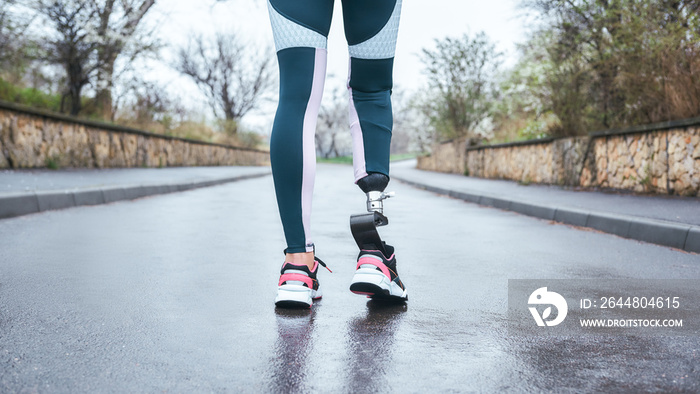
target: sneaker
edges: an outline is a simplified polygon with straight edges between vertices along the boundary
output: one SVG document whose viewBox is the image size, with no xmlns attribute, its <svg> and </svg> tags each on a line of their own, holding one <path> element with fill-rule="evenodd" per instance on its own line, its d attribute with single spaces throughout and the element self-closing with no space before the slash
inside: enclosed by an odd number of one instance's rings
<svg viewBox="0 0 700 394">
<path fill-rule="evenodd" d="M 297 265 L 289 262 L 285 262 L 282 267 L 278 287 L 278 292 L 275 301 L 276 306 L 286 308 L 307 308 L 312 306 L 313 300 L 320 299 L 322 295 L 317 278 L 319 265 L 321 265 L 330 271 L 324 262 L 315 257 L 315 261 L 314 268 L 310 270 L 307 265 Z"/>
<path fill-rule="evenodd" d="M 382 252 L 378 250 L 361 250 L 358 259 L 356 270 L 349 289 L 354 293 L 364 295 L 375 300 L 398 301 L 408 301 L 407 290 L 399 278 L 396 267 L 396 260 L 393 247 L 385 244 L 385 250 L 391 256 L 387 259 Z"/>
</svg>

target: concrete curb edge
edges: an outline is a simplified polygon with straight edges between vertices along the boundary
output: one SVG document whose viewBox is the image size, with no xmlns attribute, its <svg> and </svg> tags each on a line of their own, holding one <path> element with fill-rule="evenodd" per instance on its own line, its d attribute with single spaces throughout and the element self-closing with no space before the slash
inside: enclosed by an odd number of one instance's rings
<svg viewBox="0 0 700 394">
<path fill-rule="evenodd" d="M 482 193 L 462 192 L 435 187 L 392 175 L 392 178 L 414 187 L 481 205 L 512 211 L 529 216 L 571 225 L 590 228 L 627 238 L 675 248 L 700 254 L 700 226 L 641 217 L 586 210 L 557 206 L 545 206 L 533 203 L 511 200 L 498 195 L 498 197 Z"/>
<path fill-rule="evenodd" d="M 9 218 L 46 211 L 88 205 L 96 205 L 125 200 L 131 200 L 143 197 L 176 192 L 217 185 L 270 175 L 270 171 L 262 173 L 255 173 L 226 178 L 185 183 L 119 186 L 77 190 L 58 190 L 34 191 L 29 193 L 5 196 L 0 196 L 0 219 Z"/>
</svg>

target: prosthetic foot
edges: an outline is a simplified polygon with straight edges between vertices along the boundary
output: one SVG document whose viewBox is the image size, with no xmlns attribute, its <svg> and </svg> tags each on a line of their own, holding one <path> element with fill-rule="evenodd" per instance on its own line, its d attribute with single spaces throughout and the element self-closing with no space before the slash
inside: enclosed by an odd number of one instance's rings
<svg viewBox="0 0 700 394">
<path fill-rule="evenodd" d="M 384 192 L 389 180 L 386 175 L 374 173 L 358 181 L 358 186 L 367 194 L 367 213 L 355 214 L 350 217 L 350 225 L 353 236 L 360 250 L 355 274 L 349 290 L 357 294 L 365 295 L 376 300 L 397 301 L 402 302 L 408 299 L 406 290 L 397 273 L 394 248 L 383 241 L 376 228 L 389 224 L 388 218 L 383 214 L 383 200 L 394 196 L 393 192 L 388 193 Z"/>
</svg>

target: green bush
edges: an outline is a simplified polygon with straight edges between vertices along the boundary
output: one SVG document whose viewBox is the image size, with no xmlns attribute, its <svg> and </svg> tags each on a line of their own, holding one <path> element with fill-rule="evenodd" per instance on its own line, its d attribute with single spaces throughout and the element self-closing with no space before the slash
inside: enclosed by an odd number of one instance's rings
<svg viewBox="0 0 700 394">
<path fill-rule="evenodd" d="M 36 108 L 44 109 L 54 111 L 60 111 L 60 95 L 49 94 L 33 88 L 25 88 L 12 84 L 4 79 L 0 78 L 0 100 L 30 106 Z"/>
</svg>

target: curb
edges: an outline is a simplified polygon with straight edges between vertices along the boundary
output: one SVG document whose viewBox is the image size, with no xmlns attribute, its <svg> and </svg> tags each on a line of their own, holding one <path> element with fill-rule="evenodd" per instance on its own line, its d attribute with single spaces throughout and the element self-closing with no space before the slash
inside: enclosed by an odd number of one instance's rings
<svg viewBox="0 0 700 394">
<path fill-rule="evenodd" d="M 529 216 L 571 225 L 590 228 L 627 238 L 675 248 L 700 254 L 700 226 L 634 216 L 556 206 L 548 206 L 532 203 L 512 200 L 499 196 L 449 190 L 420 183 L 393 175 L 392 178 L 417 188 L 469 202 L 515 212 Z"/>
<path fill-rule="evenodd" d="M 132 200 L 143 197 L 183 191 L 266 176 L 270 174 L 270 171 L 263 173 L 249 174 L 226 178 L 196 182 L 168 184 L 121 186 L 97 188 L 71 191 L 66 190 L 37 191 L 28 193 L 5 196 L 0 196 L 0 219 L 9 218 L 46 211 L 89 205 L 97 205 L 126 200 Z"/>
</svg>

